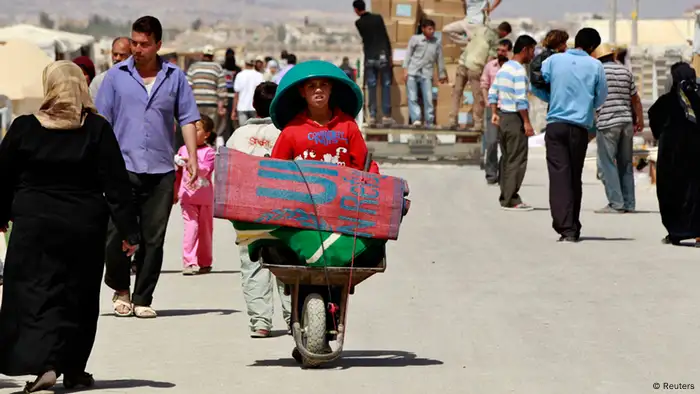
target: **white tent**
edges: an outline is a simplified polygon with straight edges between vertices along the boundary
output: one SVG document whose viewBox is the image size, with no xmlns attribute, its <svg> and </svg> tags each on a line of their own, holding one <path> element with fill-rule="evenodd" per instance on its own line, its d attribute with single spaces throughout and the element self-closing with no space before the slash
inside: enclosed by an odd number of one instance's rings
<svg viewBox="0 0 700 394">
<path fill-rule="evenodd" d="M 20 40 L 12 40 L 0 46 L 0 90 L 0 94 L 8 97 L 12 102 L 12 109 L 15 115 L 33 112 L 37 110 L 43 99 L 43 89 L 42 76 L 44 68 L 54 60 L 33 43 Z"/>
<path fill-rule="evenodd" d="M 93 36 L 79 34 L 43 28 L 31 25 L 23 24 L 20 24 L 7 27 L 0 28 L 0 42 L 15 40 L 19 39 L 29 41 L 33 43 L 43 50 L 52 59 L 56 59 L 56 54 L 65 54 L 68 60 L 74 57 L 74 54 L 80 55 L 81 48 L 87 50 L 92 58 L 92 44 L 96 41 Z"/>
</svg>

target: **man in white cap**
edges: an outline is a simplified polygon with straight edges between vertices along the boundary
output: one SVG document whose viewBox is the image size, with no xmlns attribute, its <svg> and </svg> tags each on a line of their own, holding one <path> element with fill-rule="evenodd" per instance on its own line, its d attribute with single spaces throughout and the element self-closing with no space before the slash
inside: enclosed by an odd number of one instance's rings
<svg viewBox="0 0 700 394">
<path fill-rule="evenodd" d="M 275 76 L 279 73 L 280 68 L 278 63 L 276 60 L 272 59 L 267 62 L 266 69 L 264 74 L 264 78 L 266 82 L 269 82 L 273 80 Z"/>
<path fill-rule="evenodd" d="M 253 99 L 255 90 L 257 86 L 264 82 L 264 78 L 263 74 L 255 69 L 256 56 L 247 55 L 245 59 L 245 69 L 238 73 L 234 82 L 234 105 L 235 111 L 232 110 L 231 119 L 239 121 L 240 126 L 245 125 L 248 120 L 255 117 L 255 109 L 253 106 Z"/>
<path fill-rule="evenodd" d="M 221 117 L 226 114 L 226 106 L 227 94 L 225 74 L 222 66 L 218 63 L 214 62 L 214 54 L 215 50 L 213 46 L 208 45 L 203 48 L 201 60 L 191 65 L 187 73 L 187 77 L 195 96 L 195 100 L 199 111 L 214 120 L 215 124 L 215 130 L 218 131 L 221 123 Z"/>
</svg>

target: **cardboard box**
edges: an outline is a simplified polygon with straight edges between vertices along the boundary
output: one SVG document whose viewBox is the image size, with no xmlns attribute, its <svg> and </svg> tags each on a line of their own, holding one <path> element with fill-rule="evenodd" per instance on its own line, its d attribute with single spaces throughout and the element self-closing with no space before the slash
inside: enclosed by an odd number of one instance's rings
<svg viewBox="0 0 700 394">
<path fill-rule="evenodd" d="M 465 19 L 464 18 L 464 14 L 462 13 L 461 12 L 461 16 L 449 15 L 441 15 L 443 26 L 443 28 L 451 23 Z"/>
<path fill-rule="evenodd" d="M 391 4 L 391 18 L 395 20 L 400 20 L 414 22 L 418 20 L 419 10 L 418 4 L 418 0 L 393 0 Z"/>
<path fill-rule="evenodd" d="M 450 124 L 451 120 L 449 115 L 451 111 L 451 105 L 446 104 L 438 102 L 438 104 L 435 108 L 435 124 L 439 126 L 446 126 Z"/>
<path fill-rule="evenodd" d="M 448 77 L 451 84 L 455 82 L 458 65 L 459 64 L 446 64 L 445 66 Z"/>
<path fill-rule="evenodd" d="M 465 14 L 463 4 L 462 2 L 458 2 L 444 1 L 440 0 L 435 2 L 434 7 L 434 11 L 436 14 L 457 15 L 461 15 L 463 18 Z"/>
<path fill-rule="evenodd" d="M 436 3 L 440 1 L 441 0 L 422 0 L 421 3 L 421 9 L 424 14 L 428 14 L 435 13 L 435 9 Z"/>
<path fill-rule="evenodd" d="M 381 15 L 386 21 L 391 19 L 392 13 L 391 0 L 371 0 L 371 12 L 377 14 Z"/>
<path fill-rule="evenodd" d="M 408 42 L 412 36 L 416 34 L 417 24 L 414 22 L 396 21 L 396 29 L 395 38 L 394 42 L 404 44 L 406 48 Z"/>
<path fill-rule="evenodd" d="M 453 85 L 449 84 L 439 84 L 436 86 L 437 90 L 437 101 L 438 105 L 443 106 L 445 105 L 450 106 L 452 101 Z"/>
<path fill-rule="evenodd" d="M 442 51 L 443 51 L 443 55 L 447 63 L 447 59 L 451 59 L 450 63 L 454 63 L 456 62 L 454 61 L 459 59 L 462 53 L 462 48 L 458 46 L 455 44 L 443 44 Z"/>
<path fill-rule="evenodd" d="M 386 21 L 385 22 L 385 26 L 389 37 L 390 43 L 392 43 L 396 42 L 396 38 L 397 26 L 398 22 Z"/>
<path fill-rule="evenodd" d="M 406 106 L 408 105 L 407 94 L 405 85 L 392 85 L 391 90 L 391 104 L 392 108 L 397 107 Z M 381 103 L 382 95 L 382 90 L 379 85 L 377 88 L 377 95 L 378 103 Z"/>
<path fill-rule="evenodd" d="M 393 49 L 392 57 L 392 61 L 395 67 L 403 64 L 404 60 L 407 55 L 407 44 L 400 43 L 391 44 Z"/>
<path fill-rule="evenodd" d="M 392 117 L 394 121 L 398 124 L 403 124 L 405 125 L 409 123 L 409 110 L 407 106 L 403 106 L 399 107 L 392 107 Z"/>
</svg>

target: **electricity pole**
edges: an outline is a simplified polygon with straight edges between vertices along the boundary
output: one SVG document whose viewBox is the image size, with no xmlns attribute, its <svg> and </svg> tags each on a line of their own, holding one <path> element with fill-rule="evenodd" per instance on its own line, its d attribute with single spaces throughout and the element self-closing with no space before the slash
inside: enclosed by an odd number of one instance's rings
<svg viewBox="0 0 700 394">
<path fill-rule="evenodd" d="M 639 4 L 639 0 L 633 0 L 632 22 L 631 27 L 631 46 L 637 46 L 638 42 L 638 20 Z"/>
<path fill-rule="evenodd" d="M 617 8 L 617 0 L 610 0 L 610 8 L 609 31 L 609 40 L 612 45 L 616 44 L 616 30 Z"/>
</svg>

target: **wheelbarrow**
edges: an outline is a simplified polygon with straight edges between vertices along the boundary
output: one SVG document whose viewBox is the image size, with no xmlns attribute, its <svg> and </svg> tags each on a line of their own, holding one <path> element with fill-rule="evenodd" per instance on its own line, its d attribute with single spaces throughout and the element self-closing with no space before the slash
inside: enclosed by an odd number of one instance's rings
<svg viewBox="0 0 700 394">
<path fill-rule="evenodd" d="M 386 268 L 386 260 L 384 256 L 377 265 L 371 268 L 359 267 L 313 267 L 294 265 L 266 264 L 263 259 L 262 266 L 268 269 L 285 284 L 285 295 L 291 295 L 291 323 L 292 333 L 296 346 L 291 356 L 305 368 L 316 367 L 340 358 L 344 344 L 348 297 L 354 293 L 356 286 L 375 274 L 384 272 Z M 328 345 L 331 340 L 337 341 L 335 351 Z M 334 294 L 333 300 L 329 299 L 330 294 Z M 331 303 L 339 300 L 339 304 Z"/>
</svg>

